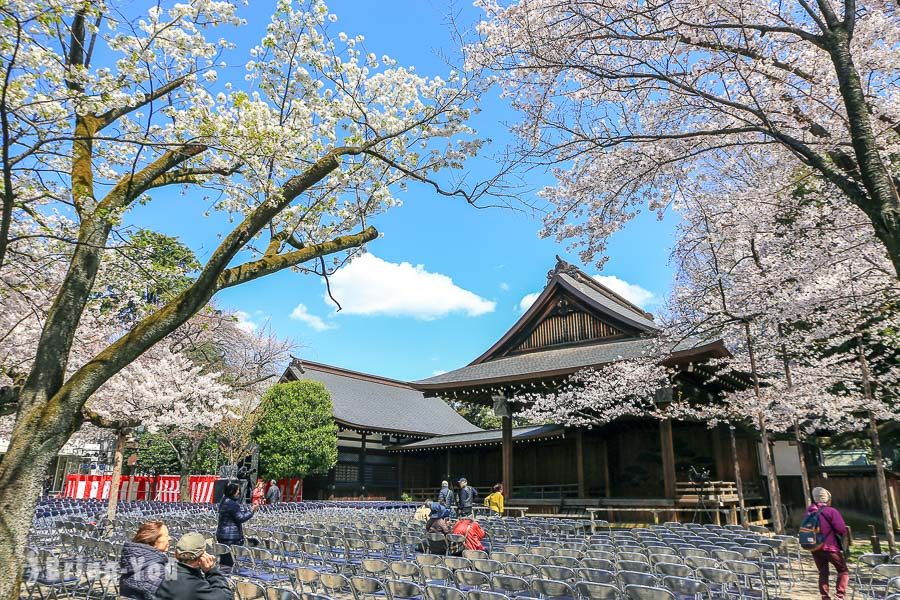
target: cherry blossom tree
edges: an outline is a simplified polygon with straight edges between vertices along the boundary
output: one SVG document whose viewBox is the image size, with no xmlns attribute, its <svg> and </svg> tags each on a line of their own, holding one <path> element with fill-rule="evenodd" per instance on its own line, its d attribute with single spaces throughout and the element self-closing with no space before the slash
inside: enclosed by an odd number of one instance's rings
<svg viewBox="0 0 900 600">
<path fill-rule="evenodd" d="M 33 359 L 13 375 L 2 396 L 3 411 L 16 414 L 9 449 L 0 462 L 0 563 L 11 567 L 0 572 L 0 598 L 16 598 L 26 536 L 42 481 L 54 456 L 80 423 L 83 405 L 112 377 L 183 325 L 219 291 L 283 270 L 315 265 L 321 271 L 378 236 L 371 219 L 397 204 L 396 192 L 413 180 L 446 195 L 474 203 L 475 195 L 443 187 L 436 178 L 442 170 L 457 168 L 482 146 L 466 123 L 479 91 L 469 73 L 451 72 L 443 78 L 423 76 L 365 48 L 364 36 L 339 33 L 334 15 L 318 0 L 301 3 L 280 0 L 262 39 L 243 66 L 243 80 L 221 81 L 232 47 L 226 29 L 243 24 L 234 2 L 205 0 L 157 4 L 138 14 L 143 5 L 81 0 L 13 0 L 0 7 L 0 125 L 2 129 L 3 209 L 0 227 L 1 280 L 8 277 L 9 256 L 29 240 L 8 235 L 15 225 L 69 246 L 59 256 L 59 285 L 36 289 L 49 300 L 33 336 Z M 105 254 L 129 209 L 180 189 L 194 189 L 193 197 L 208 195 L 205 205 L 230 217 L 189 286 L 110 338 L 95 352 L 80 353 L 79 347 L 94 348 L 90 325 L 102 319 L 97 286 Z M 60 215 L 71 220 L 72 229 L 60 230 L 55 219 Z"/>
<path fill-rule="evenodd" d="M 865 323 L 897 299 L 898 288 L 891 263 L 857 208 L 827 199 L 840 191 L 807 170 L 799 170 L 759 153 L 728 165 L 729 176 L 708 184 L 704 195 L 680 199 L 678 207 L 683 220 L 675 254 L 679 274 L 668 317 L 682 335 L 718 335 L 725 339 L 734 355 L 727 368 L 748 374 L 752 385 L 728 394 L 725 404 L 704 406 L 693 416 L 713 421 L 717 413 L 727 419 L 753 414 L 762 437 L 773 506 L 780 506 L 772 456 L 767 441 L 770 433 L 792 429 L 799 443 L 802 431 L 858 429 L 860 413 L 871 412 L 874 402 L 881 417 L 894 411 L 888 396 L 864 398 L 859 356 L 855 343 L 864 330 L 874 329 Z M 884 390 L 896 380 L 895 355 L 881 356 Z M 877 320 L 882 331 L 890 331 L 897 311 Z M 850 344 L 850 350 L 827 350 Z M 855 292 L 865 288 L 865 300 Z"/>
<path fill-rule="evenodd" d="M 728 163 L 761 146 L 780 162 L 812 171 L 836 190 L 826 200 L 859 208 L 890 257 L 896 278 L 900 273 L 900 181 L 896 159 L 900 138 L 900 105 L 896 81 L 900 67 L 900 22 L 896 4 L 887 1 L 825 0 L 774 3 L 761 0 L 629 2 L 618 0 L 567 2 L 556 0 L 479 0 L 485 16 L 478 29 L 481 38 L 468 49 L 471 63 L 491 68 L 511 105 L 521 111 L 522 121 L 515 126 L 523 155 L 539 165 L 555 164 L 557 183 L 543 192 L 555 208 L 546 219 L 544 233 L 580 246 L 585 263 L 604 251 L 608 237 L 643 208 L 662 211 L 681 195 L 702 196 L 705 182 L 729 175 Z"/>
<path fill-rule="evenodd" d="M 574 427 L 590 427 L 608 423 L 625 416 L 658 417 L 662 414 L 656 400 L 659 391 L 671 387 L 672 373 L 661 364 L 662 356 L 650 351 L 644 356 L 614 362 L 597 368 L 581 370 L 569 377 L 562 388 L 551 394 L 533 394 L 517 397 L 517 401 L 526 403 L 524 409 L 518 412 L 522 418 L 537 423 L 559 423 Z"/>
<path fill-rule="evenodd" d="M 202 441 L 213 427 L 239 404 L 231 395 L 232 390 L 223 381 L 222 373 L 207 372 L 182 353 L 173 353 L 166 343 L 158 344 L 112 377 L 91 396 L 83 411 L 94 425 L 115 429 L 117 440 L 109 501 L 108 519 L 114 520 L 122 467 L 123 450 L 128 430 L 141 425 L 152 431 L 164 431 L 177 454 L 181 468 L 180 496 L 183 501 L 189 501 L 189 466 L 193 461 Z"/>
</svg>

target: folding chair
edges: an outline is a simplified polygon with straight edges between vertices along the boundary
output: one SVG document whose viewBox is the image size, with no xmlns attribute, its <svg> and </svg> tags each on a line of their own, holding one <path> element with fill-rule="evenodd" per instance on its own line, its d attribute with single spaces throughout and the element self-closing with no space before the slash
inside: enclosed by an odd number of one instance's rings
<svg viewBox="0 0 900 600">
<path fill-rule="evenodd" d="M 487 574 L 473 570 L 459 569 L 453 573 L 454 579 L 457 586 L 460 590 L 467 591 L 473 589 L 481 589 L 490 585 L 490 578 Z"/>
<path fill-rule="evenodd" d="M 675 600 L 675 596 L 668 590 L 664 588 L 640 585 L 626 585 L 624 589 L 625 595 L 629 600 Z"/>
<path fill-rule="evenodd" d="M 314 593 L 318 590 L 320 572 L 312 568 L 306 567 L 297 567 L 293 570 L 292 577 L 295 590 L 299 592 L 303 592 L 305 587 L 310 591 Z"/>
<path fill-rule="evenodd" d="M 422 586 L 412 582 L 389 579 L 385 583 L 389 598 L 393 600 L 402 600 L 421 599 L 423 596 Z"/>
<path fill-rule="evenodd" d="M 456 588 L 445 586 L 429 585 L 426 586 L 424 591 L 426 600 L 466 600 L 466 594 Z"/>
<path fill-rule="evenodd" d="M 528 578 L 536 576 L 539 569 L 531 564 L 516 562 L 505 563 L 503 570 L 505 574 L 519 577 Z"/>
<path fill-rule="evenodd" d="M 620 593 L 619 589 L 614 585 L 603 583 L 587 581 L 582 581 L 575 584 L 575 590 L 580 597 L 589 600 L 618 600 Z"/>
<path fill-rule="evenodd" d="M 532 590 L 541 598 L 558 599 L 565 599 L 572 600 L 575 595 L 573 588 L 567 583 L 562 581 L 550 579 L 536 578 L 531 581 Z"/>
<path fill-rule="evenodd" d="M 394 579 L 400 579 L 398 580 L 408 579 L 416 582 L 420 582 L 422 578 L 420 566 L 417 563 L 405 561 L 394 561 L 390 563 L 390 569 Z"/>
<path fill-rule="evenodd" d="M 654 567 L 657 574 L 663 576 L 673 576 L 683 578 L 691 577 L 693 573 L 690 567 L 683 564 L 660 562 L 655 565 Z"/>
<path fill-rule="evenodd" d="M 267 587 L 265 590 L 265 600 L 300 600 L 300 596 L 295 591 L 288 588 L 278 587 Z"/>
<path fill-rule="evenodd" d="M 367 597 L 383 597 L 387 594 L 383 582 L 372 577 L 352 576 L 350 581 L 354 596 L 357 600 L 361 600 Z"/>
<path fill-rule="evenodd" d="M 427 585 L 450 585 L 453 580 L 453 576 L 452 572 L 449 568 L 442 566 L 426 565 L 421 567 L 422 578 L 424 583 Z"/>
<path fill-rule="evenodd" d="M 266 600 L 266 592 L 263 586 L 257 583 L 239 580 L 234 582 L 235 588 L 234 590 L 238 600 Z"/>
<path fill-rule="evenodd" d="M 511 600 L 504 594 L 490 591 L 478 590 L 472 590 L 466 593 L 466 600 Z"/>
<path fill-rule="evenodd" d="M 672 576 L 664 576 L 662 582 L 664 587 L 672 592 L 681 600 L 694 600 L 698 599 L 705 600 L 711 600 L 710 591 L 706 584 L 702 581 L 695 579 Z"/>
<path fill-rule="evenodd" d="M 354 594 L 353 589 L 349 579 L 344 575 L 337 573 L 330 573 L 322 572 L 319 578 L 320 584 L 325 592 L 330 596 L 334 596 L 338 594 Z"/>
<path fill-rule="evenodd" d="M 492 590 L 502 593 L 512 598 L 526 596 L 531 592 L 531 587 L 526 579 L 508 575 L 493 575 L 491 578 L 491 584 Z"/>
</svg>

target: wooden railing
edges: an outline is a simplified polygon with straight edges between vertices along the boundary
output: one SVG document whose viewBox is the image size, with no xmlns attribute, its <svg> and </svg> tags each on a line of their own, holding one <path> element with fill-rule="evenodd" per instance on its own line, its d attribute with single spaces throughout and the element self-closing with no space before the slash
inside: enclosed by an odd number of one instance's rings
<svg viewBox="0 0 900 600">
<path fill-rule="evenodd" d="M 592 531 L 596 529 L 601 521 L 599 515 L 605 515 L 602 526 L 613 526 L 626 524 L 633 525 L 647 522 L 646 518 L 633 521 L 624 521 L 617 519 L 618 513 L 651 515 L 652 523 L 657 525 L 664 521 L 691 522 L 696 516 L 702 521 L 710 520 L 718 525 L 728 524 L 735 525 L 740 523 L 737 506 L 733 505 L 729 507 L 695 508 L 664 506 L 650 506 L 630 507 L 616 506 L 594 507 L 585 509 L 590 515 L 592 526 Z M 770 510 L 770 506 L 760 505 L 745 507 L 749 525 L 768 525 L 771 521 L 767 514 Z M 681 519 L 685 515 L 690 515 L 691 519 Z"/>
<path fill-rule="evenodd" d="M 683 505 L 698 505 L 704 503 L 725 506 L 738 503 L 738 499 L 736 483 L 732 481 L 709 481 L 704 483 L 684 482 L 676 482 L 676 503 Z"/>
<path fill-rule="evenodd" d="M 536 499 L 540 500 L 549 499 L 578 498 L 579 487 L 578 484 L 555 484 L 551 485 L 536 485 L 514 486 L 514 492 L 513 497 L 517 499 Z"/>
</svg>

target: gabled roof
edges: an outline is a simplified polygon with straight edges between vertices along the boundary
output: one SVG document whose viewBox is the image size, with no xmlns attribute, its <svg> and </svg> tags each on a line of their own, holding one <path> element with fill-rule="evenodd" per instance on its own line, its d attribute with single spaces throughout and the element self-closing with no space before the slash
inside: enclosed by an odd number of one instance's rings
<svg viewBox="0 0 900 600">
<path fill-rule="evenodd" d="M 441 436 L 391 447 L 389 450 L 402 452 L 407 451 L 414 451 L 450 447 L 466 447 L 498 445 L 502 443 L 502 430 L 497 429 L 469 433 Z M 529 440 L 562 437 L 566 429 L 561 425 L 546 424 L 540 425 L 517 427 L 512 429 L 513 442 L 521 442 Z"/>
<path fill-rule="evenodd" d="M 467 366 L 413 383 L 414 387 L 430 395 L 476 389 L 486 393 L 489 387 L 509 385 L 520 386 L 543 380 L 562 378 L 579 370 L 621 360 L 636 358 L 651 351 L 656 352 L 655 340 L 661 331 L 651 315 L 603 285 L 577 268 L 557 257 L 557 265 L 548 274 L 547 285 L 532 305 L 501 339 Z M 710 341 L 687 339 L 670 348 L 667 364 L 727 355 L 727 351 L 720 340 Z"/>
<path fill-rule="evenodd" d="M 330 392 L 335 420 L 340 424 L 351 429 L 369 432 L 386 432 L 428 437 L 435 435 L 478 432 L 483 431 L 467 421 L 440 398 L 428 398 L 405 382 L 298 359 L 294 359 L 281 379 L 289 381 L 305 379 L 321 382 Z"/>
<path fill-rule="evenodd" d="M 522 349 L 521 341 L 555 314 L 578 312 L 584 313 L 587 318 L 602 326 L 603 337 L 614 338 L 634 338 L 657 333 L 659 329 L 651 315 L 557 256 L 557 265 L 548 274 L 548 282 L 538 297 L 504 336 L 470 364 L 477 364 L 501 358 Z M 585 342 L 596 341 L 587 338 Z M 541 348 L 534 348 L 530 351 L 537 351 Z"/>
</svg>

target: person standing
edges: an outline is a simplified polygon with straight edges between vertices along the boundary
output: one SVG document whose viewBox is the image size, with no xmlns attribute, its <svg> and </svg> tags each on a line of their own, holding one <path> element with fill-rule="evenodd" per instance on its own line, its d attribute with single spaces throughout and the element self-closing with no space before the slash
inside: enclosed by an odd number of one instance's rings
<svg viewBox="0 0 900 600">
<path fill-rule="evenodd" d="M 239 502 L 240 486 L 234 482 L 229 482 L 225 487 L 223 497 L 219 505 L 218 523 L 216 533 L 216 538 L 219 543 L 229 545 L 245 545 L 242 524 L 252 518 L 258 508 L 258 504 L 250 508 Z M 233 558 L 229 552 L 220 556 L 220 561 L 223 566 L 233 566 Z"/>
<path fill-rule="evenodd" d="M 833 565 L 837 573 L 835 600 L 844 600 L 849 578 L 849 574 L 840 537 L 847 535 L 847 527 L 841 513 L 831 506 L 832 496 L 827 489 L 818 486 L 812 490 L 813 502 L 808 508 L 807 515 L 818 512 L 819 518 L 819 529 L 823 542 L 821 548 L 814 550 L 812 554 L 818 571 L 818 582 L 819 590 L 822 600 L 831 600 L 829 585 L 829 565 Z"/>
<path fill-rule="evenodd" d="M 253 507 L 257 508 L 262 505 L 265 497 L 265 491 L 264 484 L 262 480 L 258 480 L 256 484 L 253 489 L 251 496 L 251 502 Z"/>
<path fill-rule="evenodd" d="M 484 500 L 484 505 L 499 516 L 502 516 L 504 512 L 504 503 L 503 488 L 502 484 L 499 483 L 493 486 L 492 491 Z"/>
<path fill-rule="evenodd" d="M 457 501 L 459 517 L 468 516 L 472 514 L 473 506 L 475 499 L 478 494 L 475 488 L 468 486 L 466 478 L 461 478 L 458 480 L 459 490 Z"/>
<path fill-rule="evenodd" d="M 191 532 L 182 536 L 176 545 L 175 554 L 176 563 L 174 575 L 161 584 L 154 597 L 158 600 L 233 600 L 234 595 L 225 577 L 217 568 L 215 556 L 206 552 L 206 541 L 203 535 L 197 532 Z"/>
<path fill-rule="evenodd" d="M 277 484 L 276 480 L 271 480 L 269 489 L 266 493 L 266 505 L 273 505 L 279 503 L 281 500 L 282 494 L 280 489 Z"/>
<path fill-rule="evenodd" d="M 438 496 L 438 503 L 448 509 L 453 505 L 454 499 L 454 494 L 452 490 L 449 485 L 448 481 L 444 480 L 441 484 L 441 489 Z"/>
</svg>

